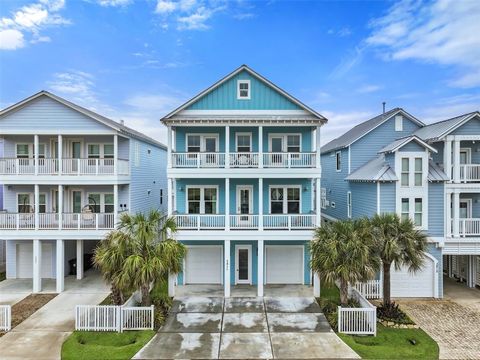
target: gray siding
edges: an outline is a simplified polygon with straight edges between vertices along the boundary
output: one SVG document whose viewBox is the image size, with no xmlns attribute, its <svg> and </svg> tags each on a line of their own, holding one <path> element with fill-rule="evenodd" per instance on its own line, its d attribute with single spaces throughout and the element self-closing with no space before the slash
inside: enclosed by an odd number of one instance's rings
<svg viewBox="0 0 480 360">
<path fill-rule="evenodd" d="M 396 213 L 396 184 L 392 182 L 390 183 L 381 183 L 380 188 L 380 209 L 381 213 Z"/>
<path fill-rule="evenodd" d="M 445 200 L 444 191 L 444 183 L 429 183 L 428 188 L 428 235 L 437 237 L 438 236 L 444 236 L 444 198 Z"/>
<path fill-rule="evenodd" d="M 326 209 L 322 209 L 322 213 L 335 218 L 340 219 L 347 218 L 347 193 L 350 189 L 350 183 L 344 180 L 348 175 L 348 149 L 341 149 L 341 171 L 336 171 L 336 162 L 335 151 L 329 153 L 323 154 L 321 158 L 322 166 L 322 182 L 321 187 L 326 189 L 326 197 L 329 202 L 329 204 Z M 335 204 L 335 208 L 331 207 L 333 201 Z"/>
<path fill-rule="evenodd" d="M 480 119 L 479 117 L 475 117 L 463 125 L 458 128 L 449 135 L 464 135 L 479 134 L 480 132 Z"/>
<path fill-rule="evenodd" d="M 377 210 L 377 183 L 351 183 L 350 186 L 352 194 L 352 217 L 355 218 L 363 217 L 365 216 L 370 217 L 375 215 Z"/>
<path fill-rule="evenodd" d="M 410 142 L 403 146 L 398 150 L 401 152 L 421 152 L 425 151 L 425 148 L 416 142 L 414 141 L 410 141 Z"/>
</svg>

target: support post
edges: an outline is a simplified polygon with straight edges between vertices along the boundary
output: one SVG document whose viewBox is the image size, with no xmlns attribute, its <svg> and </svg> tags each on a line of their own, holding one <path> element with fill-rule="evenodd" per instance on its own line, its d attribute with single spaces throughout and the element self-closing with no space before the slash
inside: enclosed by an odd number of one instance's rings
<svg viewBox="0 0 480 360">
<path fill-rule="evenodd" d="M 38 175 L 39 165 L 39 137 L 38 135 L 34 135 L 34 171 L 35 175 Z"/>
<path fill-rule="evenodd" d="M 77 240 L 76 243 L 76 257 L 77 261 L 76 266 L 76 274 L 77 280 L 79 280 L 83 279 L 84 275 L 84 263 L 83 259 L 84 255 L 84 245 L 83 240 Z"/>
<path fill-rule="evenodd" d="M 40 185 L 36 184 L 34 186 L 34 216 L 35 230 L 38 230 L 39 228 L 39 186 Z"/>
<path fill-rule="evenodd" d="M 172 214 L 173 202 L 172 195 L 172 180 L 171 178 L 167 178 L 167 215 L 170 217 Z"/>
<path fill-rule="evenodd" d="M 469 255 L 467 259 L 467 286 L 470 288 L 475 288 L 476 282 L 476 272 L 477 274 L 476 267 L 476 255 Z"/>
<path fill-rule="evenodd" d="M 168 278 L 168 296 L 170 297 L 174 297 L 175 295 L 175 289 L 176 275 L 174 274 L 169 273 Z"/>
<path fill-rule="evenodd" d="M 258 129 L 258 147 L 259 157 L 258 161 L 259 165 L 259 168 L 263 168 L 264 161 L 263 156 L 263 126 L 259 126 Z"/>
<path fill-rule="evenodd" d="M 263 297 L 264 295 L 264 241 L 263 239 L 259 239 L 257 244 L 258 250 L 258 258 L 257 263 L 258 261 L 257 280 L 257 296 L 259 297 Z"/>
<path fill-rule="evenodd" d="M 57 153 L 58 161 L 58 171 L 59 175 L 61 175 L 63 171 L 63 139 L 62 135 L 58 135 Z"/>
<path fill-rule="evenodd" d="M 118 173 L 118 136 L 119 135 L 115 134 L 113 139 L 114 141 L 114 145 L 113 143 L 114 149 L 114 175 L 117 175 Z"/>
<path fill-rule="evenodd" d="M 172 167 L 172 128 L 173 127 L 169 126 L 167 128 L 167 167 L 170 168 Z"/>
<path fill-rule="evenodd" d="M 38 293 L 41 291 L 42 287 L 41 282 L 42 282 L 41 273 L 41 265 L 42 257 L 41 259 L 42 254 L 41 243 L 39 239 L 34 239 L 33 242 L 33 293 Z"/>
<path fill-rule="evenodd" d="M 64 291 L 64 270 L 65 266 L 64 261 L 64 240 L 58 239 L 56 241 L 56 293 L 60 293 Z"/>
<path fill-rule="evenodd" d="M 445 226 L 446 232 L 446 237 L 451 237 L 452 235 L 452 194 L 448 192 L 447 191 L 446 196 L 445 206 L 446 222 Z"/>
<path fill-rule="evenodd" d="M 321 133 L 320 128 L 322 127 L 318 126 L 317 125 L 316 132 L 316 168 L 319 169 L 320 169 L 321 163 L 321 155 L 320 148 L 321 150 L 320 143 L 321 143 L 320 136 Z"/>
<path fill-rule="evenodd" d="M 444 144 L 444 171 L 446 175 L 447 175 L 449 179 L 452 179 L 452 144 L 451 140 L 446 140 Z"/>
<path fill-rule="evenodd" d="M 229 178 L 225 178 L 225 230 L 228 231 L 230 230 L 230 180 Z"/>
<path fill-rule="evenodd" d="M 448 261 L 448 276 L 449 278 L 453 278 L 453 255 L 447 255 Z"/>
<path fill-rule="evenodd" d="M 316 192 L 315 196 L 316 206 L 316 227 L 321 226 L 321 180 L 320 178 L 316 178 Z"/>
<path fill-rule="evenodd" d="M 231 293 L 230 284 L 231 271 L 230 256 L 230 241 L 231 240 L 227 239 L 224 242 L 224 297 L 228 298 L 228 296 L 229 298 Z"/>
<path fill-rule="evenodd" d="M 230 166 L 230 127 L 231 126 L 227 125 L 225 127 L 225 168 L 229 168 Z"/>
<path fill-rule="evenodd" d="M 119 206 L 118 191 L 118 184 L 114 184 L 113 186 L 114 196 L 114 228 L 116 228 L 118 221 L 118 210 Z"/>
<path fill-rule="evenodd" d="M 263 206 L 263 178 L 259 178 L 258 182 L 259 186 L 259 190 L 258 191 L 259 195 L 258 208 L 259 219 L 258 222 L 259 230 L 263 230 L 264 223 L 263 220 L 263 215 L 264 211 Z"/>
<path fill-rule="evenodd" d="M 458 238 L 460 236 L 459 221 L 460 223 L 459 213 L 460 207 L 459 194 L 460 193 L 455 191 L 453 194 L 453 214 L 454 212 L 453 221 L 453 235 Z"/>
<path fill-rule="evenodd" d="M 58 185 L 58 210 L 57 208 L 58 214 L 58 227 L 60 231 L 63 227 L 63 185 Z"/>
<path fill-rule="evenodd" d="M 313 291 L 314 297 L 320 297 L 320 279 L 318 273 L 314 272 L 313 277 Z"/>
<path fill-rule="evenodd" d="M 453 144 L 454 146 L 453 154 L 454 160 L 454 180 L 456 183 L 460 182 L 460 140 L 454 140 Z"/>
</svg>

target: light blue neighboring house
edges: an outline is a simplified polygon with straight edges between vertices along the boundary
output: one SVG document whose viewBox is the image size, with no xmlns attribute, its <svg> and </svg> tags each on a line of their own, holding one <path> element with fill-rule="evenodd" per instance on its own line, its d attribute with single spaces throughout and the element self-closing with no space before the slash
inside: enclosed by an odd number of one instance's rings
<svg viewBox="0 0 480 360">
<path fill-rule="evenodd" d="M 69 260 L 77 259 L 76 275 L 79 280 L 83 277 L 83 262 L 103 237 L 114 228 L 122 212 L 146 212 L 152 209 L 167 210 L 167 182 L 166 178 L 167 148 L 159 142 L 124 125 L 93 112 L 46 91 L 42 91 L 28 98 L 0 111 L 0 134 L 3 144 L 3 153 L 0 157 L 0 182 L 3 186 L 3 210 L 0 214 L 0 240 L 6 241 L 6 264 L 7 278 L 27 278 L 33 280 L 33 292 L 42 291 L 42 278 L 56 278 L 56 292 L 64 291 L 64 279 L 71 271 Z"/>
<path fill-rule="evenodd" d="M 296 284 L 304 288 L 312 286 L 315 293 L 319 292 L 319 279 L 310 272 L 308 244 L 312 237 L 312 229 L 320 223 L 320 127 L 327 122 L 325 118 L 244 64 L 163 118 L 162 123 L 168 127 L 168 165 L 169 213 L 176 217 L 178 228 L 177 239 L 188 246 L 182 273 L 170 278 L 169 289 L 172 296 L 178 288 L 185 295 L 204 285 L 209 290 L 223 292 L 227 298 L 243 285 L 252 285 L 253 293 L 262 296 L 277 284 Z"/>
<path fill-rule="evenodd" d="M 410 217 L 428 236 L 429 244 L 423 270 L 411 275 L 405 268 L 398 270 L 392 269 L 392 297 L 443 297 L 443 275 L 464 280 L 468 286 L 473 287 L 480 282 L 480 214 L 478 205 L 480 190 L 480 150 L 478 143 L 480 139 L 480 113 L 476 112 L 427 125 L 400 108 L 395 108 L 360 124 L 323 146 L 321 150 L 323 177 L 321 192 L 322 216 L 327 222 L 391 212 L 403 217 Z"/>
</svg>

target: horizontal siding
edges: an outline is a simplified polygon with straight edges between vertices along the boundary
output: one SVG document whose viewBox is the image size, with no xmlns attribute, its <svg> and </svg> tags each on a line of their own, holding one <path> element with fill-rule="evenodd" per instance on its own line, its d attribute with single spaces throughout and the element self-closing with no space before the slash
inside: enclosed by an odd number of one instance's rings
<svg viewBox="0 0 480 360">
<path fill-rule="evenodd" d="M 401 152 L 421 152 L 425 151 L 425 147 L 421 146 L 421 145 L 414 141 L 410 141 L 410 142 L 403 146 L 398 150 Z"/>
<path fill-rule="evenodd" d="M 444 192 L 444 183 L 429 183 L 428 188 L 428 235 L 433 236 L 444 236 L 444 202 L 445 197 Z"/>
<path fill-rule="evenodd" d="M 377 183 L 351 183 L 350 188 L 352 195 L 352 217 L 355 218 L 365 217 L 370 217 L 376 214 L 377 210 Z M 347 195 L 345 193 L 345 198 Z"/>
<path fill-rule="evenodd" d="M 480 118 L 477 116 L 472 119 L 449 134 L 452 135 L 465 135 L 480 134 Z"/>
<path fill-rule="evenodd" d="M 322 209 L 322 213 L 338 219 L 343 219 L 347 218 L 347 208 L 346 195 L 350 188 L 350 182 L 344 180 L 348 175 L 348 150 L 344 148 L 341 152 L 341 172 L 336 172 L 336 162 L 335 151 L 330 153 L 323 154 L 321 158 L 322 166 L 322 174 L 321 187 L 326 189 L 326 197 L 330 204 L 328 205 L 326 209 Z M 335 204 L 335 208 L 331 207 L 333 201 Z"/>
<path fill-rule="evenodd" d="M 396 213 L 396 183 L 381 183 L 380 188 L 380 207 L 381 213 Z"/>
<path fill-rule="evenodd" d="M 290 100 L 247 72 L 242 71 L 186 108 L 186 110 L 220 110 L 224 109 L 233 110 L 298 110 L 301 108 Z M 251 100 L 237 100 L 237 80 L 250 80 L 251 88 Z"/>
</svg>

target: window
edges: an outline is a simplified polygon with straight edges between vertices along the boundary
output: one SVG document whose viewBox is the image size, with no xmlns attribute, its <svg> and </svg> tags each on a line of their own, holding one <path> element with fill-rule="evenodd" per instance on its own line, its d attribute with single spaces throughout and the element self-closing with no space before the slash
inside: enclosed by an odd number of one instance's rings
<svg viewBox="0 0 480 360">
<path fill-rule="evenodd" d="M 27 144 L 17 144 L 16 147 L 16 152 L 17 158 L 28 158 L 30 157 L 29 150 L 29 145 Z"/>
<path fill-rule="evenodd" d="M 90 193 L 88 197 L 88 202 L 90 207 L 93 211 L 95 213 L 100 213 L 101 211 L 101 194 L 97 193 Z"/>
<path fill-rule="evenodd" d="M 111 213 L 115 212 L 114 203 L 114 194 L 110 193 L 106 193 L 105 195 L 104 193 L 104 212 L 107 213 Z"/>
<path fill-rule="evenodd" d="M 249 134 L 237 134 L 237 152 L 251 152 L 251 135 Z"/>
<path fill-rule="evenodd" d="M 350 191 L 348 192 L 347 193 L 347 217 L 350 218 L 352 217 L 352 195 Z"/>
<path fill-rule="evenodd" d="M 300 214 L 300 197 L 301 187 L 290 187 L 270 187 L 270 214 Z"/>
<path fill-rule="evenodd" d="M 401 217 L 403 220 L 409 218 L 409 199 L 407 198 L 402 198 L 401 201 Z"/>
<path fill-rule="evenodd" d="M 109 213 L 113 213 L 115 209 L 114 206 L 114 193 L 90 193 L 88 196 L 88 202 L 90 207 L 94 213 L 102 213 L 100 212 Z"/>
<path fill-rule="evenodd" d="M 45 158 L 45 144 L 40 144 L 38 145 L 39 147 L 39 158 Z M 34 149 L 33 148 L 33 153 L 35 153 Z"/>
<path fill-rule="evenodd" d="M 113 144 L 104 144 L 104 152 L 103 157 L 106 158 L 114 158 L 114 148 Z"/>
<path fill-rule="evenodd" d="M 403 131 L 403 117 L 401 115 L 397 115 L 396 117 L 395 115 L 395 131 Z"/>
<path fill-rule="evenodd" d="M 326 209 L 327 204 L 326 193 L 326 188 L 321 188 L 321 207 L 322 209 Z"/>
<path fill-rule="evenodd" d="M 414 167 L 414 185 L 417 186 L 422 186 L 423 180 L 422 169 L 423 165 L 422 158 L 415 158 Z"/>
<path fill-rule="evenodd" d="M 187 138 L 187 152 L 192 152 L 197 153 L 195 152 L 200 152 L 201 148 L 200 146 L 201 140 L 201 139 L 200 135 L 188 135 Z"/>
<path fill-rule="evenodd" d="M 163 203 L 163 189 L 160 189 L 160 205 L 164 204 Z"/>
<path fill-rule="evenodd" d="M 423 206 L 422 198 L 415 198 L 414 203 L 415 201 L 414 214 L 414 222 L 416 226 L 420 227 L 422 226 Z"/>
<path fill-rule="evenodd" d="M 88 158 L 92 159 L 96 159 L 100 158 L 100 145 L 98 144 L 89 144 L 88 147 Z"/>
<path fill-rule="evenodd" d="M 341 152 L 339 151 L 337 152 L 336 153 L 336 171 L 341 171 Z"/>
<path fill-rule="evenodd" d="M 238 80 L 237 85 L 237 99 L 250 99 L 250 80 Z"/>
<path fill-rule="evenodd" d="M 218 189 L 215 187 L 188 187 L 187 190 L 187 208 L 189 214 L 217 214 L 218 210 Z"/>
<path fill-rule="evenodd" d="M 46 213 L 46 194 L 44 193 L 40 193 L 39 196 L 39 203 L 38 205 L 39 209 L 39 213 Z"/>
<path fill-rule="evenodd" d="M 32 212 L 33 209 L 31 205 L 31 198 L 30 194 L 17 194 L 17 211 L 20 213 L 28 213 Z"/>
<path fill-rule="evenodd" d="M 300 135 L 288 135 L 287 138 L 287 152 L 291 153 L 300 152 Z"/>
<path fill-rule="evenodd" d="M 401 186 L 409 186 L 409 158 L 402 158 L 401 161 Z"/>
</svg>

